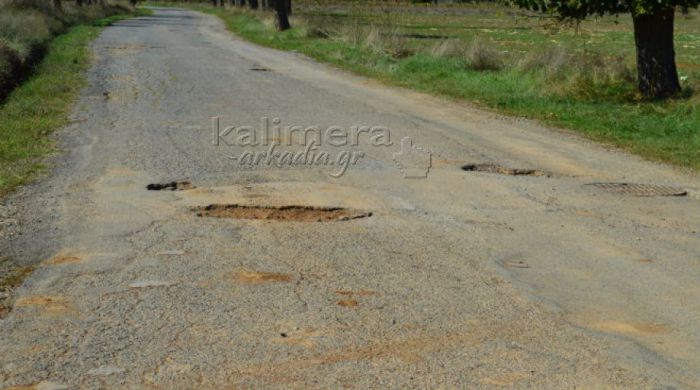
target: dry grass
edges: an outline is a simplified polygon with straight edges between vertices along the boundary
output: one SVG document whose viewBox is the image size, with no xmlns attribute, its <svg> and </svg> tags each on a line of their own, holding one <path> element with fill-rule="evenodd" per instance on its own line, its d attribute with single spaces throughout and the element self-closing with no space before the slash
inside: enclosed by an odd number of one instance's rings
<svg viewBox="0 0 700 390">
<path fill-rule="evenodd" d="M 124 6 L 93 6 L 77 7 L 71 2 L 65 3 L 63 12 L 56 12 L 51 6 L 51 2 L 46 0 L 1 0 L 0 5 L 0 98 L 4 97 L 17 83 L 29 66 L 40 59 L 47 44 L 54 36 L 63 32 L 70 26 L 106 17 L 125 10 Z"/>
<path fill-rule="evenodd" d="M 439 41 L 431 47 L 429 49 L 429 54 L 436 57 L 455 58 L 460 58 L 464 56 L 466 51 L 466 48 L 462 40 L 455 39 L 444 39 Z"/>
<path fill-rule="evenodd" d="M 382 52 L 395 59 L 406 58 L 416 53 L 417 51 L 408 38 L 398 29 L 390 29 L 382 28 L 377 25 L 354 22 L 339 24 L 332 23 L 331 19 L 323 17 L 294 17 L 295 26 L 303 31 L 303 35 L 310 38 L 321 38 L 339 41 L 355 46 L 360 47 L 378 52 Z"/>
<path fill-rule="evenodd" d="M 607 56 L 597 53 L 573 53 L 561 47 L 553 47 L 546 50 L 532 51 L 522 60 L 514 64 L 521 72 L 538 74 L 545 80 L 549 88 L 549 93 L 556 95 L 574 95 L 585 98 L 592 98 L 599 95 L 601 91 L 612 91 L 616 93 L 621 93 L 620 97 L 625 98 L 634 93 L 635 71 L 629 60 L 622 56 Z"/>
<path fill-rule="evenodd" d="M 479 71 L 496 71 L 504 68 L 505 62 L 502 54 L 495 49 L 489 42 L 481 38 L 475 38 L 470 44 L 465 54 L 468 69 Z"/>
</svg>

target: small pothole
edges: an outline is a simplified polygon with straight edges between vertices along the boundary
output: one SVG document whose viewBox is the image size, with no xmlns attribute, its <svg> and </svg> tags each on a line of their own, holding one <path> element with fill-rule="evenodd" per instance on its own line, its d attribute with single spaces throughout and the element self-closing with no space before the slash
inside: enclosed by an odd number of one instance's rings
<svg viewBox="0 0 700 390">
<path fill-rule="evenodd" d="M 155 183 L 147 185 L 147 190 L 156 191 L 166 190 L 175 191 L 192 189 L 196 187 L 188 181 L 174 181 L 166 183 Z"/>
<path fill-rule="evenodd" d="M 267 72 L 271 71 L 270 69 L 265 67 L 261 65 L 256 65 L 258 64 L 254 65 L 249 69 L 252 71 Z"/>
<path fill-rule="evenodd" d="M 326 222 L 347 221 L 355 219 L 370 217 L 373 213 L 337 207 L 287 206 L 249 206 L 234 204 L 211 204 L 213 205 L 203 206 L 193 208 L 197 216 L 202 217 L 209 217 L 243 219 L 272 220 L 285 221 L 314 222 Z"/>
<path fill-rule="evenodd" d="M 545 176 L 550 177 L 551 173 L 535 169 L 519 168 L 511 168 L 502 166 L 497 164 L 485 163 L 479 164 L 468 164 L 461 167 L 462 171 L 475 172 L 480 172 L 516 176 Z"/>
<path fill-rule="evenodd" d="M 662 185 L 627 183 L 591 183 L 584 186 L 589 186 L 609 192 L 624 195 L 628 195 L 648 197 L 657 196 L 684 196 L 688 195 L 688 191 L 682 188 Z"/>
</svg>

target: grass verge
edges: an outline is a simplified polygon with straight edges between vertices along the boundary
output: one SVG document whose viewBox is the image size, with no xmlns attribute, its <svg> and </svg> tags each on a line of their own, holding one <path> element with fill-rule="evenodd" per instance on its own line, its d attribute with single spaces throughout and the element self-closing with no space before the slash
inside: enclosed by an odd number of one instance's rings
<svg viewBox="0 0 700 390">
<path fill-rule="evenodd" d="M 53 150 L 53 143 L 46 135 L 68 124 L 68 114 L 77 95 L 85 83 L 84 73 L 90 63 L 88 44 L 96 37 L 103 27 L 121 19 L 132 17 L 132 14 L 121 14 L 98 20 L 89 25 L 81 25 L 74 27 L 64 34 L 57 36 L 48 46 L 46 54 L 33 75 L 11 93 L 0 107 L 0 197 L 20 185 L 26 183 L 33 174 L 44 166 L 40 158 Z"/>
<path fill-rule="evenodd" d="M 356 33 L 357 26 L 337 18 L 326 24 L 345 23 L 345 31 L 335 35 L 308 25 L 303 18 L 296 21 L 296 28 L 282 33 L 274 31 L 270 13 L 215 8 L 204 4 L 180 3 L 158 3 L 162 5 L 180 5 L 220 17 L 231 31 L 252 42 L 277 49 L 297 51 L 317 60 L 392 84 L 473 103 L 507 114 L 535 119 L 552 126 L 574 130 L 594 140 L 614 145 L 653 160 L 666 162 L 696 170 L 700 169 L 700 97 L 692 91 L 697 85 L 687 83 L 684 96 L 676 99 L 652 102 L 635 97 L 633 72 L 617 72 L 628 75 L 616 77 L 607 63 L 615 58 L 613 52 L 602 55 L 571 56 L 568 68 L 547 72 L 552 61 L 558 61 L 555 53 L 541 43 L 560 36 L 516 31 L 508 35 L 510 40 L 530 49 L 530 53 L 518 53 L 520 57 L 530 61 L 529 65 L 502 66 L 493 61 L 492 53 L 501 51 L 502 47 L 489 52 L 471 45 L 463 56 L 435 54 L 437 50 L 425 50 L 415 45 L 420 40 L 390 42 L 382 46 L 375 44 L 376 37 L 394 33 L 397 24 L 379 32 Z M 594 34 L 626 42 L 630 36 L 619 31 L 600 31 Z M 439 30 L 440 25 L 420 26 L 429 31 Z M 527 44 L 536 37 L 538 43 Z M 678 41 L 687 38 L 679 35 Z"/>
</svg>

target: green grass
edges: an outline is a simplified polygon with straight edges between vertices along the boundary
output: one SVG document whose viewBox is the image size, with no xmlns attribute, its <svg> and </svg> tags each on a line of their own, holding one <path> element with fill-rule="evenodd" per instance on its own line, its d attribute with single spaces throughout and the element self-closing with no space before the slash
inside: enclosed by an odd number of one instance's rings
<svg viewBox="0 0 700 390">
<path fill-rule="evenodd" d="M 80 25 L 57 37 L 49 44 L 46 55 L 37 68 L 35 74 L 12 92 L 0 107 L 0 195 L 6 194 L 17 186 L 27 182 L 33 174 L 43 167 L 42 157 L 53 150 L 53 143 L 47 136 L 53 131 L 68 124 L 68 115 L 76 97 L 85 83 L 84 73 L 90 63 L 88 43 L 95 38 L 103 27 L 118 20 L 134 15 L 116 15 L 96 21 L 89 25 Z"/>
<path fill-rule="evenodd" d="M 315 3 L 296 2 L 299 6 L 292 21 L 297 27 L 282 33 L 275 32 L 270 23 L 273 15 L 263 12 L 245 12 L 211 7 L 205 4 L 176 3 L 219 16 L 231 31 L 255 43 L 280 49 L 298 51 L 318 60 L 392 84 L 474 103 L 503 113 L 535 119 L 552 126 L 574 130 L 594 140 L 612 144 L 654 160 L 667 162 L 695 170 L 700 169 L 700 97 L 694 93 L 700 79 L 700 25 L 697 12 L 687 16 L 680 16 L 677 23 L 676 46 L 680 72 L 684 77 L 685 97 L 659 102 L 645 101 L 636 96 L 633 81 L 595 81 L 586 74 L 591 68 L 575 71 L 567 69 L 572 75 L 558 80 L 538 71 L 524 71 L 514 64 L 499 71 L 471 71 L 464 59 L 431 55 L 429 50 L 435 39 L 414 39 L 407 42 L 414 54 L 403 58 L 397 58 L 372 46 L 342 38 L 343 32 L 332 38 L 319 38 L 309 34 L 310 22 L 321 18 L 321 24 L 337 27 L 358 24 L 367 28 L 379 28 L 383 31 L 440 35 L 463 42 L 483 39 L 512 64 L 529 54 L 557 48 L 606 61 L 616 59 L 633 72 L 634 46 L 628 17 L 592 19 L 579 26 L 563 26 L 519 11 L 491 5 L 474 5 L 446 7 L 439 12 L 431 11 L 430 7 L 402 5 L 402 7 L 425 8 L 428 12 L 417 10 L 378 12 L 340 2 L 327 9 Z"/>
</svg>

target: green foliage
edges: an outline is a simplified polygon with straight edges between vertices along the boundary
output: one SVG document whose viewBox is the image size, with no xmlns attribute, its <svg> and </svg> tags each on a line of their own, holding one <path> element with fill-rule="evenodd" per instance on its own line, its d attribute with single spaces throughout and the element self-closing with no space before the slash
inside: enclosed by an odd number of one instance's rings
<svg viewBox="0 0 700 390">
<path fill-rule="evenodd" d="M 590 15 L 597 15 L 629 13 L 634 15 L 653 14 L 676 7 L 686 11 L 691 8 L 697 8 L 700 4 L 700 0 L 619 0 L 615 1 L 605 0 L 510 0 L 511 3 L 527 9 L 549 13 L 556 14 L 562 18 L 567 18 L 581 20 Z"/>
</svg>

